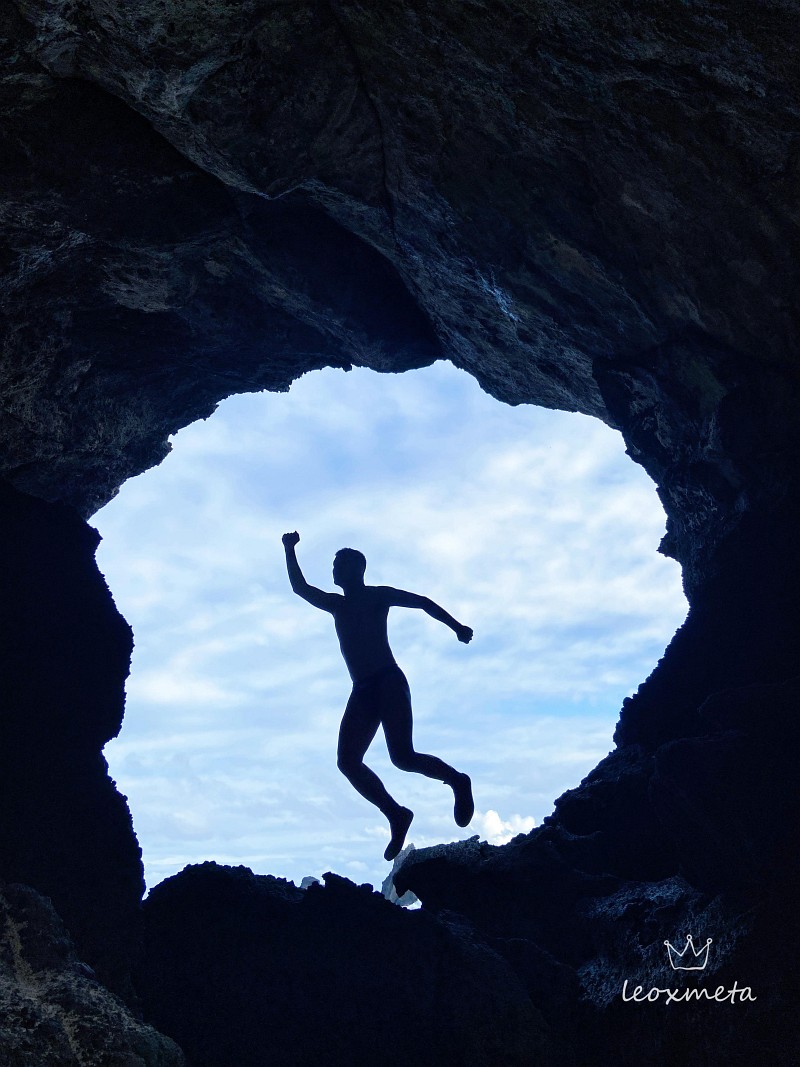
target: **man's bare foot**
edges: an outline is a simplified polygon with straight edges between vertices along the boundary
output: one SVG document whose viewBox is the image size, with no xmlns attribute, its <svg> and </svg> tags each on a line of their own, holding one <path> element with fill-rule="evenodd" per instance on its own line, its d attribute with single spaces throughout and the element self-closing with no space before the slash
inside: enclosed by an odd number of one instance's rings
<svg viewBox="0 0 800 1067">
<path fill-rule="evenodd" d="M 384 857 L 387 861 L 391 861 L 399 854 L 403 847 L 406 835 L 414 816 L 411 810 L 400 806 L 394 816 L 389 818 L 391 834 L 391 839 L 384 853 Z"/>
<path fill-rule="evenodd" d="M 468 825 L 474 815 L 474 803 L 471 786 L 471 779 L 467 774 L 459 773 L 452 786 L 454 794 L 454 818 L 457 825 L 463 827 Z"/>
</svg>

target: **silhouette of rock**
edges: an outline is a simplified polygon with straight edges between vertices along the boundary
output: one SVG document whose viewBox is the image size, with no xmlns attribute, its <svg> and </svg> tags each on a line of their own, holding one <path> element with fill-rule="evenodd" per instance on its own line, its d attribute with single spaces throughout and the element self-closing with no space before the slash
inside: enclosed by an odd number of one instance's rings
<svg viewBox="0 0 800 1067">
<path fill-rule="evenodd" d="M 800 740 L 800 683 L 781 686 L 755 686 L 718 692 L 702 705 L 699 714 L 708 724 L 708 732 L 701 736 L 676 740 L 661 747 L 656 754 L 651 790 L 654 807 L 673 839 L 682 866 L 693 883 L 709 891 L 729 890 L 749 895 L 762 893 L 765 882 L 799 873 L 796 836 L 790 831 L 800 825 L 800 796 L 792 782 Z"/>
<path fill-rule="evenodd" d="M 359 887 L 333 874 L 304 891 L 281 879 L 255 875 L 246 868 L 207 863 L 190 867 L 156 887 L 145 902 L 147 952 L 139 988 L 146 989 L 144 1007 L 154 1024 L 178 1039 L 192 1064 L 234 1064 L 251 1067 L 268 1062 L 295 1064 L 487 1064 L 568 1063 L 510 967 L 486 946 L 421 913 L 392 906 L 369 886 Z"/>
<path fill-rule="evenodd" d="M 124 690 L 132 645 L 130 629 L 118 612 L 93 557 L 100 537 L 68 506 L 44 503 L 0 483 L 0 648 L 2 652 L 2 713 L 0 723 L 0 875 L 4 880 L 29 884 L 51 898 L 83 957 L 117 993 L 132 999 L 129 972 L 140 936 L 140 902 L 144 887 L 141 857 L 125 798 L 117 792 L 102 754 L 102 746 L 118 733 L 123 718 Z"/>
<path fill-rule="evenodd" d="M 416 850 L 414 844 L 409 844 L 398 854 L 393 863 L 391 870 L 382 883 L 381 890 L 382 895 L 390 902 L 406 908 L 416 903 L 418 899 L 410 890 L 399 896 L 394 883 L 397 874 L 407 858 Z"/>
<path fill-rule="evenodd" d="M 294 910 L 335 940 L 312 964 L 360 985 L 334 1040 L 358 1046 L 373 998 L 366 973 L 388 997 L 384 966 L 416 938 L 430 967 L 461 959 L 463 986 L 490 1004 L 506 989 L 538 1055 L 545 1031 L 519 1000 L 520 988 L 580 1063 L 797 1062 L 797 818 L 794 773 L 798 616 L 797 366 L 799 99 L 794 6 L 767 2 L 747 11 L 688 0 L 680 5 L 563 3 L 258 4 L 84 5 L 33 2 L 0 10 L 3 110 L 4 326 L 0 418 L 3 489 L 1 875 L 50 895 L 85 960 L 131 1001 L 130 967 L 151 1013 L 167 973 L 186 975 L 162 1005 L 201 1063 L 200 1031 L 225 1067 L 224 1040 L 252 1040 L 210 1009 L 218 995 L 241 1020 L 259 915 L 283 916 L 286 1030 L 319 1049 L 302 991 L 312 963 Z M 669 520 L 662 550 L 680 560 L 692 610 L 656 670 L 622 709 L 614 752 L 562 799 L 545 825 L 499 849 L 476 842 L 417 852 L 396 875 L 423 900 L 423 914 L 407 914 L 337 881 L 297 898 L 249 875 L 184 874 L 155 893 L 148 907 L 148 966 L 137 963 L 141 867 L 127 809 L 108 778 L 100 748 L 119 728 L 131 638 L 91 560 L 97 536 L 82 523 L 126 478 L 160 461 L 169 435 L 236 391 L 285 388 L 303 372 L 326 365 L 400 371 L 444 357 L 467 370 L 496 398 L 592 413 L 620 430 L 632 457 L 654 477 Z M 664 981 L 663 940 L 701 931 L 714 926 L 713 980 L 752 983 L 755 1003 L 658 1006 L 622 1003 L 619 980 Z M 463 1024 L 489 1042 L 487 1017 L 445 1012 L 442 1023 L 404 1000 L 423 1028 L 413 1063 Z M 219 918 L 236 947 L 229 952 L 197 918 L 217 900 L 252 900 L 250 919 Z M 380 931 L 382 955 L 339 958 L 361 927 Z M 396 1017 L 383 1043 L 411 1049 L 414 1033 Z"/>
</svg>

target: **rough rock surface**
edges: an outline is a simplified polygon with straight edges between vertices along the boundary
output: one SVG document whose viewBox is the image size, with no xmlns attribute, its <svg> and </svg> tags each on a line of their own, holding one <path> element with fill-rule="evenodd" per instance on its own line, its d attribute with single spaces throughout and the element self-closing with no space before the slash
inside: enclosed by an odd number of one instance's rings
<svg viewBox="0 0 800 1067">
<path fill-rule="evenodd" d="M 797 474 L 790 414 L 797 402 L 799 70 L 791 43 L 797 4 L 775 0 L 753 10 L 689 3 L 439 2 L 366 4 L 353 0 L 128 5 L 22 0 L 6 9 L 5 170 L 9 287 L 5 411 L 6 473 L 19 487 L 92 510 L 126 477 L 163 457 L 167 435 L 231 392 L 260 387 L 280 389 L 313 366 L 352 364 L 399 370 L 446 355 L 504 401 L 537 403 L 596 414 L 621 428 L 632 452 L 656 478 L 671 521 L 668 548 L 680 558 L 693 588 L 717 543 L 745 510 L 775 509 Z"/>
<path fill-rule="evenodd" d="M 140 985 L 146 991 L 145 1008 L 156 1025 L 179 1040 L 192 1064 L 205 1067 L 236 1063 L 237 1067 L 259 1067 L 266 1062 L 308 1066 L 321 1063 L 347 1067 L 460 1064 L 475 1065 L 548 1063 L 556 1067 L 572 1062 L 532 1005 L 523 985 L 502 958 L 482 944 L 421 912 L 407 912 L 371 890 L 330 874 L 304 891 L 281 879 L 255 875 L 246 868 L 207 864 L 192 866 L 153 889 L 145 904 L 147 950 Z"/>
<path fill-rule="evenodd" d="M 28 884 L 51 898 L 77 945 L 80 954 L 116 992 L 130 997 L 129 970 L 140 935 L 139 905 L 144 887 L 141 859 L 126 803 L 109 777 L 101 746 L 118 733 L 123 717 L 124 689 L 132 647 L 130 628 L 120 616 L 93 558 L 99 536 L 68 506 L 45 503 L 0 484 L 0 646 L 2 650 L 0 742 L 0 879 Z"/>
<path fill-rule="evenodd" d="M 609 755 L 578 787 L 561 798 L 543 826 L 501 848 L 476 841 L 415 851 L 394 878 L 398 891 L 411 888 L 430 911 L 460 912 L 491 947 L 507 958 L 546 1019 L 561 1033 L 566 1000 L 577 1062 L 631 1064 L 694 1062 L 748 1065 L 763 1059 L 789 1067 L 800 1057 L 796 1004 L 800 987 L 795 963 L 800 927 L 795 903 L 800 891 L 800 803 L 793 766 L 800 741 L 800 685 L 755 686 L 718 692 L 699 709 L 705 733 L 665 743 L 649 756 L 638 746 L 626 746 Z M 624 980 L 633 988 L 732 988 L 734 981 L 753 990 L 753 1002 L 635 1004 L 621 1000 Z M 710 935 L 715 945 L 702 975 L 672 971 L 663 943 L 668 939 L 681 949 L 688 933 L 701 945 Z"/>
<path fill-rule="evenodd" d="M 0 885 L 0 1062 L 6 1067 L 183 1067 L 185 1057 L 171 1040 L 134 1018 L 124 1004 L 100 984 L 92 970 L 78 958 L 62 924 L 50 902 L 25 885 Z"/>
<path fill-rule="evenodd" d="M 0 472 L 18 491 L 3 489 L 1 876 L 27 882 L 53 898 L 81 953 L 106 980 L 130 997 L 127 974 L 137 958 L 141 866 L 126 807 L 111 783 L 99 752 L 119 728 L 131 637 L 91 561 L 95 538 L 69 506 L 88 517 L 124 479 L 160 461 L 169 435 L 235 391 L 283 388 L 314 367 L 361 365 L 389 372 L 448 357 L 508 404 L 525 402 L 581 410 L 607 420 L 652 475 L 669 517 L 663 549 L 681 561 L 692 611 L 651 678 L 625 703 L 616 735 L 618 750 L 560 800 L 549 824 L 499 851 L 475 844 L 414 856 L 399 875 L 422 898 L 427 918 L 374 919 L 397 927 L 399 951 L 412 925 L 503 957 L 502 983 L 516 982 L 582 1063 L 676 1063 L 698 1050 L 708 1063 L 797 1062 L 795 747 L 800 570 L 796 557 L 800 80 L 794 0 L 752 5 L 687 0 L 22 0 L 1 5 L 3 358 L 0 364 Z M 713 970 L 748 983 L 760 994 L 754 1005 L 705 1005 L 664 1025 L 614 993 L 623 974 L 655 981 L 663 969 L 662 940 L 714 925 Z M 379 914 L 371 898 L 339 885 L 301 900 L 243 875 L 223 891 L 207 874 L 163 889 L 164 917 L 174 896 L 200 909 L 212 883 L 224 895 L 254 892 L 260 907 L 308 913 L 335 896 L 355 926 Z M 170 1017 L 169 1027 L 212 1026 L 196 1004 L 211 1004 L 224 985 L 199 945 L 192 1000 Z M 168 959 L 172 919 L 160 927 L 155 893 L 147 959 Z M 150 983 L 164 976 L 136 964 L 141 995 L 154 1011 Z M 251 950 L 232 915 L 230 934 Z"/>
</svg>

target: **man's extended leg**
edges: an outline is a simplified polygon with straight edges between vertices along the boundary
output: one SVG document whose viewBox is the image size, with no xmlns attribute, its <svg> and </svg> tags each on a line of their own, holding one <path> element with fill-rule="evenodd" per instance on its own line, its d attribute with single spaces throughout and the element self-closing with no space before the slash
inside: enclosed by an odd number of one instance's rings
<svg viewBox="0 0 800 1067">
<path fill-rule="evenodd" d="M 413 744 L 413 722 L 410 693 L 405 677 L 399 669 L 383 679 L 381 697 L 381 719 L 391 760 L 401 770 L 419 773 L 444 782 L 452 788 L 454 793 L 454 817 L 458 826 L 467 826 L 475 812 L 469 776 L 458 771 L 438 757 L 415 751 Z"/>
<path fill-rule="evenodd" d="M 339 734 L 337 763 L 340 770 L 361 795 L 381 810 L 390 823 L 391 839 L 384 853 L 385 859 L 392 860 L 401 850 L 414 813 L 398 804 L 390 795 L 378 776 L 363 763 L 363 758 L 377 731 L 380 720 L 380 714 L 376 702 L 354 690 L 347 704 L 340 728 Z"/>
</svg>

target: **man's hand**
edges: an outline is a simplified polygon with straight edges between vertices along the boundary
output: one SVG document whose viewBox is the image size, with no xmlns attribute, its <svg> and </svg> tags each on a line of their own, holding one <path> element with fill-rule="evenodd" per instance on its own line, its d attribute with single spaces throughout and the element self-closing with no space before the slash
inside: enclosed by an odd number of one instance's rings
<svg viewBox="0 0 800 1067">
<path fill-rule="evenodd" d="M 469 643 L 472 639 L 473 635 L 473 631 L 470 627 L 459 625 L 455 632 L 459 641 L 463 643 Z"/>
<path fill-rule="evenodd" d="M 296 532 L 285 533 L 282 538 L 283 545 L 287 548 L 296 546 L 300 539 L 299 533 L 295 531 Z"/>
</svg>

